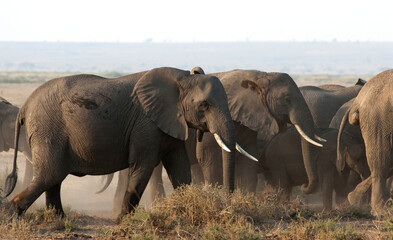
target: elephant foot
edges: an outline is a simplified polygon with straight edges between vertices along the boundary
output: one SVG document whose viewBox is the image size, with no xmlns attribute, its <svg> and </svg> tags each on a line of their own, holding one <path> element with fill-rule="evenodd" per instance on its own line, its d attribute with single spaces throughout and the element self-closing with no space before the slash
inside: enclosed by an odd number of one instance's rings
<svg viewBox="0 0 393 240">
<path fill-rule="evenodd" d="M 348 194 L 348 199 L 349 203 L 353 206 L 362 206 L 369 205 L 371 201 L 371 178 L 369 178 L 358 184 L 358 185 L 352 192 Z"/>
<path fill-rule="evenodd" d="M 116 219 L 115 222 L 116 225 L 119 225 L 122 221 L 123 217 L 127 214 L 121 213 L 120 213 Z"/>
<path fill-rule="evenodd" d="M 371 214 L 374 216 L 378 218 L 382 218 L 384 216 L 388 213 L 387 209 L 382 206 L 377 206 L 379 207 L 373 207 L 371 210 Z"/>
</svg>

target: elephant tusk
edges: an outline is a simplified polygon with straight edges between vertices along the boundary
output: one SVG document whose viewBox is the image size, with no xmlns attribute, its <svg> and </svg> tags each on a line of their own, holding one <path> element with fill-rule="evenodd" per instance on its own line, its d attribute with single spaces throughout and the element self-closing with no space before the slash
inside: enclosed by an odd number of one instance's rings
<svg viewBox="0 0 393 240">
<path fill-rule="evenodd" d="M 231 152 L 231 150 L 225 145 L 220 136 L 216 133 L 214 133 L 214 135 L 215 139 L 220 147 L 224 150 L 228 152 Z"/>
<path fill-rule="evenodd" d="M 258 162 L 258 158 L 257 160 L 255 157 L 248 153 L 242 148 L 240 146 L 237 142 L 236 144 L 236 148 L 238 151 L 239 152 L 244 155 L 248 158 L 256 162 Z"/>
<path fill-rule="evenodd" d="M 327 142 L 327 140 L 323 138 L 318 136 L 319 135 L 314 135 L 314 136 L 318 141 L 323 142 Z"/>
<path fill-rule="evenodd" d="M 314 145 L 319 147 L 323 147 L 323 145 L 319 143 L 316 142 L 306 135 L 302 129 L 301 129 L 299 125 L 295 124 L 294 125 L 295 127 L 299 133 L 305 140 Z"/>
</svg>

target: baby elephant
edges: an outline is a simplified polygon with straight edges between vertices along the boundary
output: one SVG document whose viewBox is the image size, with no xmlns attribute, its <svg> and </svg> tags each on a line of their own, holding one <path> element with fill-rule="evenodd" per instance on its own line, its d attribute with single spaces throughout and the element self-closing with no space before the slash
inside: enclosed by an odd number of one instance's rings
<svg viewBox="0 0 393 240">
<path fill-rule="evenodd" d="M 346 200 L 348 192 L 346 188 L 349 171 L 351 166 L 362 178 L 368 177 L 370 173 L 367 166 L 363 143 L 357 141 L 349 134 L 343 134 L 343 139 L 346 145 L 346 163 L 345 172 L 339 175 L 335 165 L 336 161 L 337 141 L 338 130 L 329 128 L 321 131 L 318 135 L 327 140 L 323 147 L 318 152 L 317 162 L 318 168 L 318 173 L 323 199 L 323 208 L 326 210 L 332 210 L 332 193 L 334 188 L 336 195 L 336 202 L 340 203 Z M 302 158 L 300 136 L 294 128 L 289 128 L 287 132 L 276 135 L 269 144 L 264 153 L 264 158 L 262 162 L 263 171 L 268 185 L 274 188 L 282 190 L 285 197 L 289 199 L 293 187 L 307 183 L 307 177 Z"/>
</svg>

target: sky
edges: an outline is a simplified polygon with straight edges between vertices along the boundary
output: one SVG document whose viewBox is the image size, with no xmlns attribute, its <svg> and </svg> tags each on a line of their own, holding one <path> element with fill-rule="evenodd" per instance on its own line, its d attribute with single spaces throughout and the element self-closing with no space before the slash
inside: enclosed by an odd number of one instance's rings
<svg viewBox="0 0 393 240">
<path fill-rule="evenodd" d="M 258 1 L 248 0 L 200 0 L 196 1 L 180 0 L 127 0 L 112 0 L 108 1 L 94 0 L 11 0 L 2 0 L 0 4 L 0 41 L 51 41 L 74 42 L 191 42 L 276 41 L 393 41 L 393 1 L 385 0 L 364 1 L 360 0 L 331 0 L 327 1 L 311 0 L 262 0 Z"/>
</svg>

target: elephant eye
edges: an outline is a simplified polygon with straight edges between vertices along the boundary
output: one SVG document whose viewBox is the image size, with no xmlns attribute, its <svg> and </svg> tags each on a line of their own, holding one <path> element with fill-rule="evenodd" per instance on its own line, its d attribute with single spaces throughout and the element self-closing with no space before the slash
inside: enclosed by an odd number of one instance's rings
<svg viewBox="0 0 393 240">
<path fill-rule="evenodd" d="M 199 106 L 199 110 L 201 111 L 205 111 L 208 110 L 210 105 L 209 104 L 207 101 L 202 101 Z"/>
</svg>

